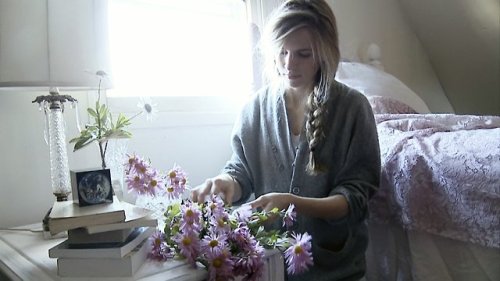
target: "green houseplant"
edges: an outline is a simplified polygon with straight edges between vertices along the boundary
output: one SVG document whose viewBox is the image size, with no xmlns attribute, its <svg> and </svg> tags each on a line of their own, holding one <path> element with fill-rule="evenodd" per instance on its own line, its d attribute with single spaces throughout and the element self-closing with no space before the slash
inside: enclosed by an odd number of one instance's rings
<svg viewBox="0 0 500 281">
<path fill-rule="evenodd" d="M 125 128 L 130 125 L 133 118 L 140 114 L 140 113 L 128 118 L 121 113 L 120 112 L 115 122 L 109 109 L 105 104 L 100 104 L 101 90 L 101 84 L 104 78 L 105 79 L 107 74 L 103 71 L 99 71 L 95 74 L 99 77 L 98 93 L 98 97 L 94 108 L 91 107 L 87 108 L 87 112 L 90 116 L 91 122 L 85 125 L 85 129 L 81 130 L 79 135 L 68 142 L 74 143 L 74 152 L 85 147 L 94 142 L 97 142 L 99 149 L 101 160 L 102 169 L 106 169 L 106 162 L 105 158 L 109 139 L 129 138 L 133 135 Z"/>
</svg>

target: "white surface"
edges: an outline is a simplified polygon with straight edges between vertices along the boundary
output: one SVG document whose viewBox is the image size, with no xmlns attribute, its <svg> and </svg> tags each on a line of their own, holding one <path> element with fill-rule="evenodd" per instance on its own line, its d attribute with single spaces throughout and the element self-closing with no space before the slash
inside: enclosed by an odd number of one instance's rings
<svg viewBox="0 0 500 281">
<path fill-rule="evenodd" d="M 48 249 L 63 241 L 64 239 L 43 240 L 40 232 L 35 233 L 27 231 L 8 231 L 2 230 L 0 233 L 0 269 L 5 272 L 8 277 L 16 281 L 19 280 L 32 281 L 30 280 L 45 281 L 81 281 L 85 280 L 100 281 L 120 281 L 139 280 L 143 281 L 188 280 L 193 281 L 206 279 L 206 272 L 203 268 L 194 269 L 190 266 L 180 261 L 170 261 L 163 263 L 151 261 L 144 263 L 133 277 L 127 278 L 77 278 L 61 277 L 57 276 L 57 260 L 48 257 Z"/>
<path fill-rule="evenodd" d="M 166 262 L 159 262 L 148 260 L 142 265 L 133 277 L 110 278 L 89 278 L 61 277 L 57 276 L 57 259 L 52 259 L 48 257 L 48 249 L 62 242 L 64 238 L 45 240 L 42 237 L 40 224 L 35 224 L 19 227 L 25 231 L 0 230 L 0 273 L 3 272 L 14 281 L 22 280 L 27 281 L 35 280 L 40 281 L 127 281 L 135 280 L 146 281 L 188 281 L 205 280 L 207 277 L 207 271 L 201 267 L 195 269 L 183 262 L 178 260 L 170 260 Z M 284 281 L 285 268 L 283 255 L 277 250 L 266 250 L 265 255 L 265 262 L 263 274 L 261 281 Z M 235 280 L 240 280 L 243 278 L 238 278 Z"/>
</svg>

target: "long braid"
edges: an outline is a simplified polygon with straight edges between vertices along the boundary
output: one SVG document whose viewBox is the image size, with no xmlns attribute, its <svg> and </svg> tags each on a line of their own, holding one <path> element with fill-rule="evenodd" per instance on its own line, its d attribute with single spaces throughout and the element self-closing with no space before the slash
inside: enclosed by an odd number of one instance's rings
<svg viewBox="0 0 500 281">
<path fill-rule="evenodd" d="M 309 95 L 307 104 L 309 108 L 306 125 L 306 134 L 310 151 L 309 158 L 309 162 L 306 168 L 307 172 L 312 175 L 314 175 L 327 170 L 326 164 L 321 161 L 319 157 L 325 136 L 324 131 L 324 117 L 326 116 L 325 107 L 325 101 L 321 97 L 317 88 Z"/>
</svg>

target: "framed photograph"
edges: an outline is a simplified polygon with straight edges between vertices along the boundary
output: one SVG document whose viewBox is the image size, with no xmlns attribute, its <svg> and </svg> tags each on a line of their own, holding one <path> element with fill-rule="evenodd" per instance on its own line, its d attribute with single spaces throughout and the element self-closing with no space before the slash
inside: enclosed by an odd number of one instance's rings
<svg viewBox="0 0 500 281">
<path fill-rule="evenodd" d="M 71 176 L 72 194 L 73 200 L 78 203 L 79 206 L 86 206 L 113 202 L 113 191 L 111 181 L 110 169 L 96 169 L 94 170 L 88 170 L 70 171 Z"/>
</svg>

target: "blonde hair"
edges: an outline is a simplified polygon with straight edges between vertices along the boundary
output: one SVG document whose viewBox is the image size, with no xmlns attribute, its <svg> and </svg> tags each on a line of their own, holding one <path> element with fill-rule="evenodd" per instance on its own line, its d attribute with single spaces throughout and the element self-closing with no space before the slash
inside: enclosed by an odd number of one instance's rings
<svg viewBox="0 0 500 281">
<path fill-rule="evenodd" d="M 307 170 L 310 174 L 316 174 L 327 169 L 324 163 L 320 162 L 319 155 L 325 136 L 323 123 L 326 117 L 326 103 L 329 97 L 330 89 L 334 81 L 340 57 L 336 19 L 328 3 L 323 0 L 288 0 L 274 11 L 266 26 L 262 45 L 265 57 L 265 74 L 268 82 L 281 81 L 275 61 L 276 56 L 280 52 L 286 37 L 297 29 L 305 27 L 310 31 L 313 39 L 312 46 L 314 58 L 318 62 L 319 70 L 314 88 L 308 99 L 308 119 L 306 125 L 306 133 L 310 150 L 310 157 Z"/>
</svg>

